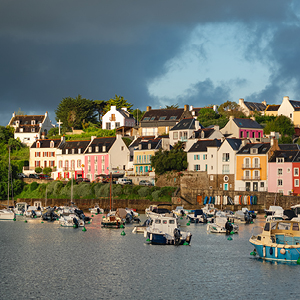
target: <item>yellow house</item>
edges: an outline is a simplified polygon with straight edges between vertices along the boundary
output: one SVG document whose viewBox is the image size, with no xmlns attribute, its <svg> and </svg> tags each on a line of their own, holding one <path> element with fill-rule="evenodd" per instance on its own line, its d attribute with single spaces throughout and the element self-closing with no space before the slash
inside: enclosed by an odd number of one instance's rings
<svg viewBox="0 0 300 300">
<path fill-rule="evenodd" d="M 162 150 L 168 149 L 169 151 L 169 138 L 161 138 L 159 137 L 155 139 L 148 139 L 142 140 L 134 150 L 133 161 L 133 167 L 135 175 L 145 175 L 152 171 L 151 162 L 151 157 L 155 155 L 155 153 L 160 149 L 164 149 Z"/>
<path fill-rule="evenodd" d="M 268 159 L 268 154 L 270 147 L 270 143 L 256 143 L 252 144 L 247 144 L 238 151 L 236 155 L 236 170 L 235 189 L 238 191 L 267 191 L 267 181 Z"/>
</svg>

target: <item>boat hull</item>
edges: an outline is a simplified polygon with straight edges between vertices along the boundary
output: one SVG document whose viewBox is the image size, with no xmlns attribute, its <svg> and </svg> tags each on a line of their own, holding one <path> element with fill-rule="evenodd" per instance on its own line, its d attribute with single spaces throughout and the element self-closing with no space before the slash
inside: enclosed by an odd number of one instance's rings
<svg viewBox="0 0 300 300">
<path fill-rule="evenodd" d="M 256 244 L 250 241 L 250 242 L 255 248 L 256 252 L 259 256 L 261 259 L 273 261 L 290 262 L 297 262 L 297 261 L 300 257 L 300 245 L 296 245 L 291 247 L 286 245 L 281 245 L 277 244 L 273 246 L 269 246 L 261 244 Z"/>
<path fill-rule="evenodd" d="M 190 244 L 192 235 L 187 236 L 187 238 L 180 238 L 179 241 L 175 241 L 175 239 L 174 238 L 170 239 L 167 239 L 165 234 L 155 233 L 151 233 L 147 232 L 147 237 L 150 241 L 151 244 L 162 245 L 182 245 L 185 243 L 189 245 Z"/>
</svg>

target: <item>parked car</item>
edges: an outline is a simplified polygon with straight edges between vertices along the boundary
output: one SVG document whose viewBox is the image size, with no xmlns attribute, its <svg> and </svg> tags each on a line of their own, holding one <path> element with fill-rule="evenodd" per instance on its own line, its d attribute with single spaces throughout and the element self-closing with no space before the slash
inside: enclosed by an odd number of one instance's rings
<svg viewBox="0 0 300 300">
<path fill-rule="evenodd" d="M 153 186 L 153 184 L 148 180 L 141 180 L 139 183 L 139 185 L 146 186 Z"/>
<path fill-rule="evenodd" d="M 20 178 L 28 178 L 28 176 L 23 173 L 19 173 L 17 174 L 18 178 L 22 179 Z"/>
<path fill-rule="evenodd" d="M 119 178 L 116 183 L 119 184 L 132 184 L 132 180 L 131 180 L 127 178 Z"/>
<path fill-rule="evenodd" d="M 76 183 L 86 182 L 90 182 L 90 179 L 86 178 L 85 178 L 80 177 L 76 179 Z"/>
<path fill-rule="evenodd" d="M 43 174 L 39 174 L 38 177 L 41 179 L 48 179 L 48 180 L 52 178 L 47 175 Z"/>
<path fill-rule="evenodd" d="M 36 174 L 29 174 L 29 178 L 39 179 L 39 176 Z"/>
</svg>

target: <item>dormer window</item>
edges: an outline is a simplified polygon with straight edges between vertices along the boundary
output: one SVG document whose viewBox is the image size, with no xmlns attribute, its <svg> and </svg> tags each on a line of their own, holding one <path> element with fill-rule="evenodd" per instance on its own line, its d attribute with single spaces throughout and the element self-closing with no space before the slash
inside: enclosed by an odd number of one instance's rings
<svg viewBox="0 0 300 300">
<path fill-rule="evenodd" d="M 148 143 L 148 149 L 151 149 L 151 143 Z"/>
<path fill-rule="evenodd" d="M 106 146 L 103 146 L 102 148 L 102 152 L 106 152 Z"/>
<path fill-rule="evenodd" d="M 161 120 L 165 120 L 166 118 L 166 116 L 162 116 L 158 119 Z"/>
<path fill-rule="evenodd" d="M 72 152 L 72 154 L 75 154 L 75 149 L 73 147 Z"/>
<path fill-rule="evenodd" d="M 88 151 L 91 152 L 92 152 L 92 147 L 89 147 Z"/>
<path fill-rule="evenodd" d="M 38 140 L 37 144 L 37 148 L 40 148 L 40 142 Z"/>
<path fill-rule="evenodd" d="M 284 158 L 281 157 L 277 157 L 276 160 L 277 163 L 284 163 Z"/>
<path fill-rule="evenodd" d="M 21 131 L 19 132 L 23 132 L 23 128 L 18 129 Z"/>
<path fill-rule="evenodd" d="M 68 149 L 66 149 L 66 154 L 68 154 Z"/>
<path fill-rule="evenodd" d="M 31 132 L 35 132 L 35 128 L 31 128 Z"/>
<path fill-rule="evenodd" d="M 251 148 L 250 151 L 251 154 L 257 154 L 258 153 L 258 149 L 256 148 Z"/>
<path fill-rule="evenodd" d="M 50 148 L 53 148 L 54 146 L 54 141 L 51 141 L 50 144 Z"/>
<path fill-rule="evenodd" d="M 36 123 L 36 121 L 35 120 L 31 120 L 31 125 L 35 125 Z"/>
<path fill-rule="evenodd" d="M 99 146 L 96 146 L 95 148 L 95 152 L 99 152 Z"/>
<path fill-rule="evenodd" d="M 201 131 L 201 138 L 204 138 L 205 136 L 205 135 L 204 131 Z"/>
<path fill-rule="evenodd" d="M 81 148 L 78 148 L 78 154 L 81 154 Z"/>
</svg>

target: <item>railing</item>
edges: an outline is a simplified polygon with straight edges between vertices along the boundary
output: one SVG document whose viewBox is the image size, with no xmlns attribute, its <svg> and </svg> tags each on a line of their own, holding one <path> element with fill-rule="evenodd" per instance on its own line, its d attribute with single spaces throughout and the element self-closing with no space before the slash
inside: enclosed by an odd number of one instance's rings
<svg viewBox="0 0 300 300">
<path fill-rule="evenodd" d="M 259 169 L 261 168 L 260 164 L 243 164 L 242 167 L 244 169 L 256 169 L 254 168 Z"/>
<path fill-rule="evenodd" d="M 242 180 L 261 180 L 260 176 L 252 176 L 254 177 L 248 176 L 244 176 L 243 175 Z"/>
</svg>

